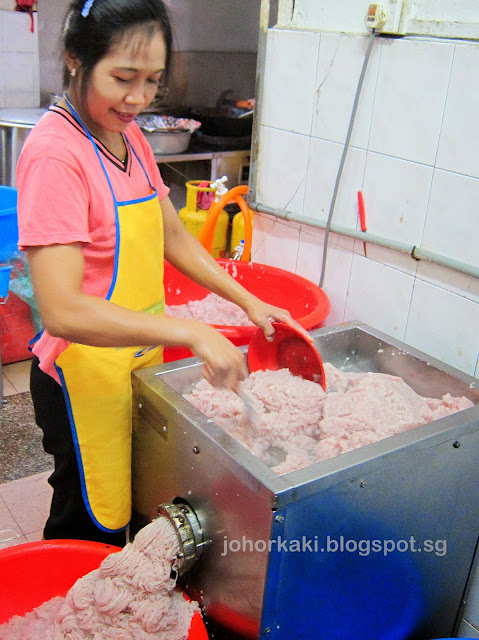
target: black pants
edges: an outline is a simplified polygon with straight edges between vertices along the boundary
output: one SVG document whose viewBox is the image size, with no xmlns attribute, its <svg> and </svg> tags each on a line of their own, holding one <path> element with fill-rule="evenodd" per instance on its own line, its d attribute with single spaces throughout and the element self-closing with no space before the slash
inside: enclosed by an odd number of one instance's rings
<svg viewBox="0 0 479 640">
<path fill-rule="evenodd" d="M 43 445 L 46 452 L 54 457 L 54 471 L 47 481 L 54 488 L 50 512 L 44 531 L 44 539 L 78 539 L 96 541 L 124 547 L 126 540 L 126 532 L 108 533 L 98 528 L 91 519 L 86 509 L 82 495 L 79 469 L 75 451 L 69 419 L 61 386 L 48 375 L 41 371 L 38 358 L 34 357 L 32 364 L 30 382 L 31 393 L 34 406 L 36 422 L 43 432 Z"/>
</svg>

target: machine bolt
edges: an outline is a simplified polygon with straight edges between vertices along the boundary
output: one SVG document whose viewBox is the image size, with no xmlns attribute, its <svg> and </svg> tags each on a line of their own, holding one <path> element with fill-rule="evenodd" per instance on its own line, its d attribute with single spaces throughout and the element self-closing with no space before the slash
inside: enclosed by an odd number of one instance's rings
<svg viewBox="0 0 479 640">
<path fill-rule="evenodd" d="M 275 516 L 275 521 L 279 523 L 280 523 L 284 522 L 284 518 L 285 519 L 283 515 L 278 514 L 278 515 Z"/>
<path fill-rule="evenodd" d="M 269 627 L 265 628 L 263 633 L 266 637 L 270 635 L 271 633 L 271 629 L 272 628 Z"/>
<path fill-rule="evenodd" d="M 200 452 L 200 450 L 198 446 L 194 446 L 192 450 L 194 454 L 199 454 Z"/>
<path fill-rule="evenodd" d="M 455 448 L 459 448 L 461 445 L 459 441 L 455 441 L 453 444 L 454 449 Z"/>
</svg>

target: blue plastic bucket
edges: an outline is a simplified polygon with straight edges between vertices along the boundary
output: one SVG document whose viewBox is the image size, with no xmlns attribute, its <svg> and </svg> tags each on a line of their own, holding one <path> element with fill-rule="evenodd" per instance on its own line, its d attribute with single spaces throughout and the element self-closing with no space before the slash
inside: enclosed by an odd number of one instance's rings
<svg viewBox="0 0 479 640">
<path fill-rule="evenodd" d="M 0 263 L 6 262 L 14 257 L 18 251 L 18 236 L 17 209 L 17 189 L 5 186 L 0 186 Z"/>
<path fill-rule="evenodd" d="M 12 269 L 12 266 L 0 266 L 0 298 L 4 298 L 7 296 L 9 287 L 10 273 Z"/>
</svg>

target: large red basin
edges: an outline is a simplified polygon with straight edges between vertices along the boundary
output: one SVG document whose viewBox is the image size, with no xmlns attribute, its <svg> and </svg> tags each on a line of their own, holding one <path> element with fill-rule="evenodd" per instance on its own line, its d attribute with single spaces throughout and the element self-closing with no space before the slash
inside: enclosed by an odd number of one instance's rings
<svg viewBox="0 0 479 640">
<path fill-rule="evenodd" d="M 23 615 L 56 596 L 64 596 L 79 578 L 99 567 L 104 558 L 111 553 L 120 551 L 119 547 L 90 541 L 72 540 L 52 540 L 27 543 L 0 550 L 0 574 L 3 585 L 2 594 L 0 598 L 0 624 L 6 622 L 14 615 Z M 206 629 L 201 617 L 197 611 L 192 618 L 188 640 L 208 640 Z"/>
<path fill-rule="evenodd" d="M 258 263 L 218 259 L 217 262 L 234 278 L 243 285 L 246 289 L 266 302 L 288 310 L 294 318 L 307 330 L 317 327 L 325 320 L 330 310 L 330 303 L 326 294 L 319 286 L 308 280 L 291 272 Z M 167 305 L 177 305 L 184 304 L 192 300 L 201 300 L 209 294 L 208 290 L 193 282 L 165 261 L 165 300 Z M 213 325 L 237 346 L 248 344 L 257 327 L 251 326 Z M 191 350 L 181 347 L 167 347 L 164 351 L 164 361 L 168 362 L 192 356 Z"/>
</svg>

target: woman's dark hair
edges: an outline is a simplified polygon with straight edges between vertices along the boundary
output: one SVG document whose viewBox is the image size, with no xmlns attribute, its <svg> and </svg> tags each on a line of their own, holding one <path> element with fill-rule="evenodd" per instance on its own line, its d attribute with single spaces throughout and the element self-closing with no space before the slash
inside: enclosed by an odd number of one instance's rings
<svg viewBox="0 0 479 640">
<path fill-rule="evenodd" d="M 90 76 L 95 66 L 128 31 L 133 33 L 137 31 L 144 34 L 146 38 L 151 38 L 158 30 L 163 34 L 166 50 L 166 61 L 162 81 L 163 86 L 167 82 L 172 48 L 172 32 L 167 9 L 162 0 L 96 0 L 89 2 L 82 0 L 74 0 L 71 4 L 65 20 L 63 36 L 63 48 L 80 60 L 82 70 L 80 92 L 85 97 Z M 67 88 L 70 76 L 68 69 L 65 64 L 63 74 L 63 85 Z M 81 12 L 89 6 L 88 14 L 84 17 Z"/>
</svg>

